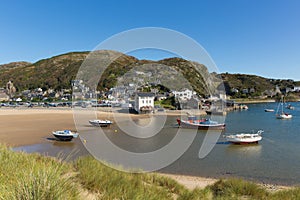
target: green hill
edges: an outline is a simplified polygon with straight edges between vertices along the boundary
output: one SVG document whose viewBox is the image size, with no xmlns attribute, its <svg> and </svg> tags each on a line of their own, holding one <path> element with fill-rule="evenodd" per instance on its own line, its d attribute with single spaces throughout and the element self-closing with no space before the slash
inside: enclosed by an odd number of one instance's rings
<svg viewBox="0 0 300 200">
<path fill-rule="evenodd" d="M 89 54 L 89 52 L 74 52 L 70 53 L 64 54 L 41 60 L 35 63 L 12 64 L 2 65 L 0 67 L 0 86 L 5 86 L 6 82 L 10 80 L 14 82 L 15 87 L 20 91 L 27 89 L 32 89 L 40 87 L 45 90 L 45 89 L 52 88 L 58 90 L 64 88 L 71 88 L 71 80 L 74 80 L 79 68 Z M 112 51 L 102 51 L 101 53 L 107 56 L 115 57 L 113 55 L 118 55 L 117 59 L 113 60 L 104 72 L 98 86 L 99 91 L 100 90 L 113 87 L 117 83 L 117 79 L 132 69 L 134 69 L 139 66 L 148 64 L 169 66 L 183 75 L 188 80 L 195 91 L 201 94 L 207 94 L 207 85 L 205 85 L 207 77 L 209 77 L 209 73 L 204 65 L 179 58 L 171 58 L 158 61 L 139 60 L 131 56 Z M 94 74 L 90 74 L 89 79 L 93 80 Z M 169 72 L 165 71 L 166 77 Z"/>
<path fill-rule="evenodd" d="M 241 91 L 247 89 L 252 91 L 250 97 L 262 95 L 266 90 L 275 90 L 276 85 L 281 89 L 288 87 L 300 86 L 300 82 L 296 82 L 292 80 L 282 80 L 266 78 L 254 75 L 240 74 L 234 74 L 224 73 L 220 76 L 215 73 L 208 72 L 207 68 L 203 65 L 199 63 L 178 58 L 168 58 L 160 61 L 140 60 L 134 57 L 130 56 L 114 51 L 102 50 L 100 55 L 104 58 L 111 58 L 111 59 L 98 84 L 98 90 L 108 89 L 115 86 L 122 76 L 132 73 L 130 80 L 138 79 L 133 72 L 143 69 L 145 73 L 153 74 L 146 80 L 150 82 L 156 77 L 160 77 L 164 81 L 169 81 L 176 88 L 185 87 L 184 80 L 179 78 L 176 74 L 181 74 L 184 79 L 188 81 L 190 85 L 198 94 L 205 95 L 210 93 L 222 83 L 221 79 L 223 79 L 226 92 L 229 95 L 239 97 L 231 91 L 234 89 Z M 83 78 L 87 79 L 91 82 L 99 81 L 97 75 L 100 70 L 96 67 L 107 65 L 100 59 L 96 59 L 95 62 L 91 58 L 90 52 L 72 52 L 41 60 L 35 63 L 21 62 L 15 62 L 3 65 L 0 65 L 0 87 L 4 87 L 9 80 L 13 81 L 17 91 L 29 89 L 34 89 L 40 87 L 44 90 L 51 88 L 57 90 L 64 88 L 71 88 L 71 81 L 75 79 L 79 69 L 83 62 L 96 66 L 87 74 Z M 143 65 L 146 68 L 142 69 Z"/>
<path fill-rule="evenodd" d="M 234 96 L 235 95 L 232 89 L 236 89 L 241 92 L 242 90 L 246 89 L 248 90 L 250 94 L 249 95 L 251 97 L 262 95 L 263 94 L 268 92 L 266 91 L 275 91 L 276 86 L 281 90 L 283 90 L 287 88 L 293 88 L 296 86 L 300 86 L 300 82 L 295 81 L 290 79 L 275 79 L 260 77 L 262 76 L 243 74 L 236 74 L 222 73 L 221 75 L 224 83 L 225 89 L 227 94 Z M 252 92 L 250 93 L 250 89 Z"/>
</svg>

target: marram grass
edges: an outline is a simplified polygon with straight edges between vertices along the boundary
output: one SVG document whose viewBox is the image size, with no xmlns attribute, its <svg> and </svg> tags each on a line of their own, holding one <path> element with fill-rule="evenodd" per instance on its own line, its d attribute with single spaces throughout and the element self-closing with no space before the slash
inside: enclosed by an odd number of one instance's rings
<svg viewBox="0 0 300 200">
<path fill-rule="evenodd" d="M 23 200 L 36 199 L 50 200 L 69 199 L 79 199 L 78 193 L 76 188 L 76 184 L 73 183 L 73 177 L 68 175 L 71 171 L 72 166 L 70 164 L 62 162 L 56 159 L 35 154 L 17 153 L 7 149 L 6 147 L 1 146 L 0 155 L 0 199 L 19 199 Z"/>
<path fill-rule="evenodd" d="M 0 145 L 0 200 L 43 200 L 102 199 L 153 199 L 157 200 L 164 199 L 191 200 L 199 200 L 222 199 L 226 200 L 237 199 L 270 199 L 281 200 L 300 199 L 300 188 L 297 188 L 275 192 L 269 192 L 257 184 L 238 179 L 219 180 L 214 184 L 203 189 L 197 188 L 193 190 L 189 190 L 172 179 L 153 173 L 141 174 L 121 172 L 99 162 L 91 157 L 82 157 L 73 162 L 65 162 L 56 158 L 47 157 L 37 154 L 30 154 L 10 151 L 7 147 Z"/>
</svg>

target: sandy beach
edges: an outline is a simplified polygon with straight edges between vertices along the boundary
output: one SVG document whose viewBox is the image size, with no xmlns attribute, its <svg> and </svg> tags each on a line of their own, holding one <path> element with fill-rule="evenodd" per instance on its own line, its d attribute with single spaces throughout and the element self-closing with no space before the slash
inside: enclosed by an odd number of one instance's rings
<svg viewBox="0 0 300 200">
<path fill-rule="evenodd" d="M 11 109 L 4 108 L 0 108 L 0 142 L 14 147 L 17 146 L 22 146 L 46 142 L 45 138 L 52 137 L 52 131 L 57 130 L 62 130 L 67 129 L 76 131 L 76 129 L 73 117 L 73 110 L 69 108 L 25 108 L 21 109 L 17 108 Z M 118 117 L 126 119 L 129 115 L 131 119 L 139 118 L 147 118 L 151 116 L 147 115 L 138 115 L 123 113 L 112 112 L 108 110 L 102 111 L 97 111 L 97 119 L 108 119 L 113 121 L 114 117 Z M 166 114 L 169 116 L 179 116 L 187 113 L 184 111 L 170 111 L 166 112 L 155 113 L 158 115 Z M 81 114 L 95 112 L 95 110 L 78 110 L 83 113 Z M 203 114 L 206 112 L 199 112 L 196 114 Z"/>
<path fill-rule="evenodd" d="M 65 129 L 76 130 L 73 117 L 73 111 L 70 109 L 56 109 L 58 108 L 50 109 L 6 109 L 0 108 L 0 143 L 8 145 L 13 147 L 30 145 L 43 143 L 47 142 L 47 138 L 52 138 L 52 131 L 56 130 Z M 174 179 L 185 186 L 190 189 L 199 188 L 203 188 L 216 182 L 219 179 L 190 176 L 169 174 L 160 174 Z M 104 118 L 112 120 L 114 115 L 128 117 L 128 114 L 124 113 L 101 112 L 97 112 L 98 118 Z M 288 188 L 283 186 L 269 185 L 262 185 L 262 186 L 270 190 L 278 190 Z M 183 112 L 170 111 L 167 115 L 178 116 Z M 133 118 L 145 118 L 150 117 L 147 115 L 129 115 Z"/>
</svg>

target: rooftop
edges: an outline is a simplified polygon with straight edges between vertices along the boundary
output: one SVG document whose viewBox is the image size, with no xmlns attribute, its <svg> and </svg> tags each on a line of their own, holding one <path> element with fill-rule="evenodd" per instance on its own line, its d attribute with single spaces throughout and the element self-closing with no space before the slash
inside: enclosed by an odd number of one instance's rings
<svg viewBox="0 0 300 200">
<path fill-rule="evenodd" d="M 156 95 L 154 93 L 148 92 L 139 92 L 138 91 L 137 96 L 142 97 L 153 97 Z"/>
</svg>

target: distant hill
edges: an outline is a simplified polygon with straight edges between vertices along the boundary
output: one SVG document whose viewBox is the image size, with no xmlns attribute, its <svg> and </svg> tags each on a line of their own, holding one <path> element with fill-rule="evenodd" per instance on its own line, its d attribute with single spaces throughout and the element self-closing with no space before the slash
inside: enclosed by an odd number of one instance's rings
<svg viewBox="0 0 300 200">
<path fill-rule="evenodd" d="M 88 52 L 78 52 L 74 53 L 69 53 L 42 60 L 32 64 L 31 63 L 20 65 L 13 65 L 13 63 L 7 64 L 4 66 L 13 66 L 15 67 L 7 68 L 2 70 L 2 66 L 0 66 L 1 73 L 0 76 L 0 85 L 4 86 L 8 80 L 12 80 L 17 90 L 21 91 L 25 89 L 32 89 L 40 87 L 44 89 L 52 88 L 57 89 L 66 88 L 70 88 L 71 80 L 75 78 L 77 71 L 81 64 L 88 54 Z"/>
<path fill-rule="evenodd" d="M 300 82 L 295 82 L 292 80 L 284 80 L 270 79 L 254 75 L 240 74 L 233 74 L 225 73 L 218 75 L 215 73 L 209 73 L 206 67 L 202 64 L 180 58 L 169 58 L 158 61 L 142 60 L 118 52 L 105 50 L 100 52 L 107 57 L 118 57 L 112 61 L 104 72 L 99 82 L 98 87 L 99 90 L 114 87 L 120 77 L 132 70 L 140 69 L 137 66 L 145 66 L 158 65 L 167 66 L 183 75 L 183 76 L 190 84 L 193 89 L 198 93 L 204 95 L 210 94 L 207 88 L 216 88 L 221 82 L 221 78 L 223 79 L 225 88 L 227 94 L 233 95 L 232 89 L 236 89 L 240 90 L 255 88 L 255 95 L 259 95 L 265 91 L 275 89 L 276 84 L 280 88 L 300 86 Z M 72 52 L 41 60 L 35 63 L 21 62 L 16 62 L 0 65 L 0 87 L 4 87 L 9 80 L 13 81 L 16 88 L 20 91 L 27 89 L 34 89 L 40 87 L 44 90 L 51 88 L 58 90 L 64 88 L 71 88 L 71 80 L 75 79 L 79 68 L 90 54 L 90 52 Z M 177 80 L 172 71 L 165 68 L 159 68 L 162 70 L 159 73 L 170 79 L 174 78 L 173 82 L 177 88 L 184 85 L 181 80 Z M 148 67 L 147 73 L 155 74 L 155 67 Z M 93 77 L 96 73 L 89 74 L 92 81 L 97 81 Z M 97 63 L 101 65 L 104 63 Z M 132 77 L 133 79 L 139 77 Z"/>
<path fill-rule="evenodd" d="M 244 89 L 254 89 L 253 92 L 252 96 L 256 96 L 260 95 L 266 91 L 271 90 L 275 91 L 275 89 L 277 85 L 279 89 L 283 90 L 286 88 L 292 88 L 295 86 L 300 86 L 300 82 L 295 81 L 290 79 L 273 79 L 261 77 L 262 76 L 243 74 L 236 74 L 222 73 L 221 76 L 224 83 L 225 89 L 227 94 L 232 95 L 233 95 L 233 89 L 237 89 L 237 90 L 241 91 Z"/>
</svg>

